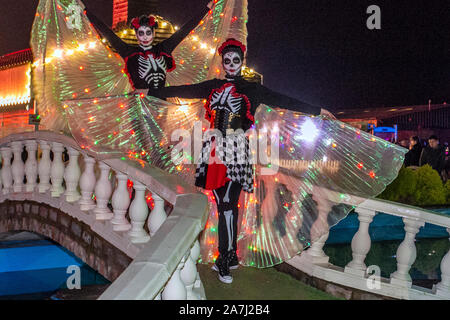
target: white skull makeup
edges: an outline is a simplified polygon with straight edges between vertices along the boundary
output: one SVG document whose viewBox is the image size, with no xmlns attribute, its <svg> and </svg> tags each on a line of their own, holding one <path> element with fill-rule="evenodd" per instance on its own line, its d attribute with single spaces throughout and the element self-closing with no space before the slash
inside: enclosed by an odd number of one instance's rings
<svg viewBox="0 0 450 320">
<path fill-rule="evenodd" d="M 136 37 L 138 41 L 139 45 L 145 49 L 150 48 L 152 43 L 154 39 L 154 36 L 153 29 L 147 26 L 142 26 L 137 30 L 136 31 Z"/>
<path fill-rule="evenodd" d="M 224 54 L 222 60 L 222 65 L 225 71 L 228 76 L 236 76 L 241 74 L 241 70 L 243 63 L 243 62 L 240 55 L 237 52 L 231 51 Z"/>
</svg>

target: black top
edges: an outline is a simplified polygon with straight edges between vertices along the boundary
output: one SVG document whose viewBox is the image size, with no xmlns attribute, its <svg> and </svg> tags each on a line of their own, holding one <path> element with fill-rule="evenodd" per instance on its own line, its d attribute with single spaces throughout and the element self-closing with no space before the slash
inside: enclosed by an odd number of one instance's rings
<svg viewBox="0 0 450 320">
<path fill-rule="evenodd" d="M 169 38 L 153 46 L 148 50 L 144 50 L 142 47 L 128 44 L 121 39 L 106 25 L 91 12 L 86 9 L 86 14 L 90 21 L 101 34 L 108 40 L 111 45 L 125 61 L 126 66 L 125 70 L 129 77 L 131 84 L 137 89 L 146 89 L 150 87 L 157 88 L 164 87 L 166 79 L 166 73 L 174 70 L 176 66 L 175 62 L 171 54 L 181 41 L 194 29 L 209 10 L 206 6 L 205 9 L 184 25 Z"/>
<path fill-rule="evenodd" d="M 445 151 L 443 147 L 439 145 L 437 148 L 432 148 L 429 146 L 423 149 L 420 158 L 420 166 L 422 166 L 426 164 L 428 164 L 440 174 L 443 169 L 444 169 L 445 165 Z"/>
<path fill-rule="evenodd" d="M 173 86 L 161 88 L 157 90 L 149 89 L 149 94 L 162 99 L 170 97 L 175 97 L 191 99 L 208 99 L 205 105 L 206 111 L 206 119 L 211 120 L 211 112 L 219 110 L 226 110 L 231 113 L 236 114 L 240 114 L 241 119 L 245 119 L 242 123 L 242 130 L 248 130 L 254 122 L 254 117 L 257 107 L 262 103 L 272 106 L 315 115 L 320 115 L 321 108 L 306 103 L 273 91 L 257 83 L 247 81 L 241 77 L 236 77 L 232 79 L 223 80 L 219 79 L 214 79 L 193 85 Z"/>
<path fill-rule="evenodd" d="M 422 150 L 422 146 L 418 143 L 417 143 L 406 153 L 405 158 L 404 164 L 406 167 L 411 166 L 419 166 L 419 163 Z"/>
</svg>

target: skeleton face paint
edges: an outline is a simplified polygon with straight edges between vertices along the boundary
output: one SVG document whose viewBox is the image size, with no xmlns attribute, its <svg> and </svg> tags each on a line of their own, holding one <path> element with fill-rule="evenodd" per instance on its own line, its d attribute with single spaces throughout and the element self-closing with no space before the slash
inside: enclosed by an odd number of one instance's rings
<svg viewBox="0 0 450 320">
<path fill-rule="evenodd" d="M 235 76 L 240 75 L 243 62 L 240 56 L 237 52 L 236 52 L 231 51 L 224 54 L 222 60 L 222 64 L 225 71 L 228 76 Z"/>
<path fill-rule="evenodd" d="M 154 38 L 153 29 L 147 26 L 141 26 L 136 32 L 136 37 L 138 41 L 139 45 L 145 48 L 150 47 L 153 41 Z"/>
</svg>

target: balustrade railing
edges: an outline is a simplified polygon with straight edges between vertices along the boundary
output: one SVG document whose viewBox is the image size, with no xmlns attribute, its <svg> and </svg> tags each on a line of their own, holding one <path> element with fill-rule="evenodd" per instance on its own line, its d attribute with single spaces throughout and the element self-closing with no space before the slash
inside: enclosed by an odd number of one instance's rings
<svg viewBox="0 0 450 320">
<path fill-rule="evenodd" d="M 84 212 L 91 218 L 84 221 L 90 223 L 94 231 L 96 223 L 104 223 L 103 232 L 112 234 L 115 242 L 120 244 L 121 250 L 134 259 L 128 267 L 111 285 L 99 299 L 205 299 L 205 294 L 196 266 L 200 253 L 199 243 L 197 239 L 206 222 L 207 214 L 207 198 L 177 178 L 146 164 L 142 165 L 132 160 L 112 159 L 100 159 L 89 152 L 80 148 L 72 138 L 51 132 L 39 131 L 11 135 L 0 139 L 0 150 L 2 166 L 0 173 L 0 187 L 4 200 L 19 194 L 34 200 L 33 194 L 46 195 L 50 198 L 62 200 Z M 165 211 L 165 200 L 173 206 L 170 213 Z M 153 209 L 149 210 L 148 200 L 150 193 L 154 203 Z M 135 197 L 131 197 L 128 181 L 132 182 Z M 149 272 L 135 272 L 138 268 Z M 26 162 L 22 160 L 26 151 Z"/>
<path fill-rule="evenodd" d="M 335 201 L 351 205 L 356 205 L 355 211 L 358 215 L 359 227 L 351 242 L 352 254 L 352 260 L 342 269 L 329 263 L 329 257 L 324 253 L 323 248 L 328 237 L 328 233 L 317 238 L 312 243 L 311 247 L 289 261 L 288 264 L 310 275 L 348 287 L 370 292 L 378 295 L 404 299 L 450 299 L 450 251 L 445 254 L 440 264 L 441 274 L 441 281 L 430 289 L 413 285 L 409 272 L 416 259 L 416 253 L 415 238 L 421 227 L 427 223 L 443 227 L 450 233 L 450 216 L 415 207 L 389 201 L 376 199 L 362 199 L 354 196 L 335 193 L 326 191 Z M 369 232 L 369 227 L 375 215 L 379 212 L 401 217 L 404 223 L 405 237 L 396 251 L 397 270 L 391 274 L 389 279 L 379 277 L 377 285 L 367 285 L 375 278 L 368 272 L 368 268 L 365 263 L 365 259 L 371 248 L 371 240 Z M 316 196 L 318 194 L 323 194 L 324 190 L 315 190 L 313 197 L 318 203 L 319 217 L 313 225 L 311 231 L 312 235 L 315 228 L 324 228 L 318 224 L 326 223 L 329 210 L 329 201 Z"/>
<path fill-rule="evenodd" d="M 128 267 L 110 286 L 99 299 L 205 299 L 205 294 L 196 266 L 200 251 L 198 237 L 207 220 L 207 198 L 175 177 L 146 164 L 142 165 L 133 160 L 102 159 L 79 147 L 72 138 L 51 132 L 39 131 L 11 135 L 0 139 L 0 157 L 2 164 L 0 172 L 0 188 L 3 200 L 19 195 L 25 198 L 35 199 L 35 195 L 46 196 L 50 199 L 58 199 L 85 213 L 93 230 L 99 232 L 125 253 L 134 259 Z M 310 229 L 314 240 L 310 248 L 287 263 L 309 274 L 331 282 L 381 295 L 405 299 L 450 299 L 450 251 L 441 260 L 441 281 L 431 289 L 413 286 L 409 272 L 416 258 L 415 238 L 421 227 L 426 223 L 442 226 L 450 233 L 450 216 L 414 207 L 377 199 L 360 199 L 351 195 L 334 194 L 336 199 L 324 199 L 317 195 L 324 194 L 324 190 L 315 190 L 313 198 L 318 204 L 319 217 Z M 366 285 L 369 278 L 365 261 L 372 245 L 368 227 L 378 212 L 402 217 L 405 227 L 405 238 L 396 251 L 397 269 L 388 279 L 381 278 L 378 288 L 372 289 Z M 360 223 L 359 228 L 352 241 L 352 260 L 342 269 L 332 265 L 323 250 L 328 234 L 320 235 L 314 230 L 323 230 L 331 204 L 336 203 L 357 204 L 356 209 Z M 150 192 L 154 205 L 151 211 L 146 200 Z M 134 198 L 130 197 L 128 181 L 132 182 Z M 171 213 L 165 211 L 165 201 L 172 205 Z M 333 193 L 327 190 L 327 195 L 333 197 Z M 27 155 L 23 162 L 24 150 Z"/>
</svg>

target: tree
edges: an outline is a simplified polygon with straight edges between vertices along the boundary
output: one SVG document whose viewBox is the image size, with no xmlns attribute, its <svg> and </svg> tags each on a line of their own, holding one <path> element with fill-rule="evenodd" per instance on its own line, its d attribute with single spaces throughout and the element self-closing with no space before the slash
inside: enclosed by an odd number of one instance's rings
<svg viewBox="0 0 450 320">
<path fill-rule="evenodd" d="M 417 171 L 410 168 L 402 167 L 399 172 L 397 178 L 389 185 L 386 188 L 383 192 L 379 197 L 380 198 L 392 201 L 404 203 L 409 204 L 414 204 L 414 195 L 417 185 Z"/>
<path fill-rule="evenodd" d="M 440 205 L 446 203 L 446 195 L 442 181 L 437 171 L 433 170 L 431 166 L 427 164 L 417 169 L 417 185 L 415 190 L 414 195 L 415 204 L 422 206 L 429 205 Z"/>
</svg>

